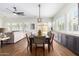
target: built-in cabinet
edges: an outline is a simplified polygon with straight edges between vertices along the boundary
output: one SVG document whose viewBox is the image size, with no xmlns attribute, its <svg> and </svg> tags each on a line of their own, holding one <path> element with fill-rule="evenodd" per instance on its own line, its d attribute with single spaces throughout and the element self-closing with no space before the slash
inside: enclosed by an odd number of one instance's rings
<svg viewBox="0 0 79 59">
<path fill-rule="evenodd" d="M 65 46 L 67 46 L 67 43 L 66 36 L 62 34 L 60 34 L 61 36 L 61 43 Z"/>
<path fill-rule="evenodd" d="M 57 37 L 56 41 L 65 47 L 79 54 L 79 37 L 68 34 L 60 33 L 54 33 L 58 36 L 55 37 Z"/>
<path fill-rule="evenodd" d="M 67 43 L 66 46 L 68 48 L 72 50 L 76 49 L 75 48 L 75 42 L 74 37 L 70 35 L 66 35 L 66 39 L 65 37 Z"/>
<path fill-rule="evenodd" d="M 74 47 L 75 45 L 75 50 L 78 54 L 79 52 L 79 37 L 75 37 L 75 42 Z"/>
</svg>

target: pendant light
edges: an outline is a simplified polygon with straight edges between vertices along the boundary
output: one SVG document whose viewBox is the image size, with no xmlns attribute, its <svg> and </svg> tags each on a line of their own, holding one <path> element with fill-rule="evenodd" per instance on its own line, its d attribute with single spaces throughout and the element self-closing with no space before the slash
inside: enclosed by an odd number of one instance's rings
<svg viewBox="0 0 79 59">
<path fill-rule="evenodd" d="M 41 8 L 40 4 L 38 5 L 39 9 L 39 16 L 37 20 L 39 22 L 41 22 L 40 13 L 40 6 Z"/>
</svg>

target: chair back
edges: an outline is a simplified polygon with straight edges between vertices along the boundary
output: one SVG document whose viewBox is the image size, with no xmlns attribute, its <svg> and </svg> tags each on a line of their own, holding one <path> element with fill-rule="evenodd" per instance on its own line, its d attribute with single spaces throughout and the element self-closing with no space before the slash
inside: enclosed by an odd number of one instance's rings
<svg viewBox="0 0 79 59">
<path fill-rule="evenodd" d="M 43 44 L 45 40 L 45 36 L 35 36 L 34 39 L 34 43 Z"/>
</svg>

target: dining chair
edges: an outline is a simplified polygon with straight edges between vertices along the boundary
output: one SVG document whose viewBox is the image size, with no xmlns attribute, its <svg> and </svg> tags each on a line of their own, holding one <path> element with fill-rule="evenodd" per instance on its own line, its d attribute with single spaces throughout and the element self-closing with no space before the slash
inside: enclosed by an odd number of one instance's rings
<svg viewBox="0 0 79 59">
<path fill-rule="evenodd" d="M 34 39 L 34 43 L 41 44 L 43 44 L 43 42 L 45 38 L 45 36 L 41 36 L 37 37 L 34 37 L 35 41 Z"/>
<path fill-rule="evenodd" d="M 43 44 L 44 46 L 44 41 L 45 37 L 43 36 L 39 37 L 36 37 L 34 38 L 34 42 L 36 46 L 36 48 L 39 47 L 43 47 L 44 48 Z"/>
<path fill-rule="evenodd" d="M 37 48 L 42 47 L 43 49 L 43 55 L 45 55 L 44 50 L 45 52 L 44 42 L 45 36 L 38 36 L 40 37 L 35 37 L 34 40 L 35 45 L 36 49 L 35 47 L 36 53 L 37 55 Z"/>
<path fill-rule="evenodd" d="M 28 42 L 27 47 L 27 51 L 30 46 L 30 41 L 28 35 L 26 33 L 27 44 Z"/>
<path fill-rule="evenodd" d="M 50 41 L 50 45 L 52 48 L 53 51 L 53 43 L 54 37 L 54 33 L 52 33 L 51 36 Z"/>
</svg>

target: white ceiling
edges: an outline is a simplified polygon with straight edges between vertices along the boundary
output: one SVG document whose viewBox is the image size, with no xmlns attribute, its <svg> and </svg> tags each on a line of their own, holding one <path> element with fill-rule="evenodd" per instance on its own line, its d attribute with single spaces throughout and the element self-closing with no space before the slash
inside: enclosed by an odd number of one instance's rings
<svg viewBox="0 0 79 59">
<path fill-rule="evenodd" d="M 27 16 L 27 17 L 35 17 L 38 18 L 38 15 L 39 15 L 39 8 L 38 8 L 38 3 L 0 3 L 0 11 L 4 13 L 4 12 L 7 13 L 7 15 L 11 15 L 12 14 L 12 15 L 15 15 L 12 12 L 8 10 L 9 9 L 13 11 L 14 10 L 12 7 L 16 6 L 18 11 L 23 11 L 26 17 Z M 41 6 L 40 10 L 41 10 L 41 13 L 40 14 L 41 14 L 41 18 L 43 18 L 43 17 L 53 17 L 65 5 L 64 3 L 42 3 L 40 4 Z M 9 8 L 7 9 L 7 8 Z"/>
</svg>

